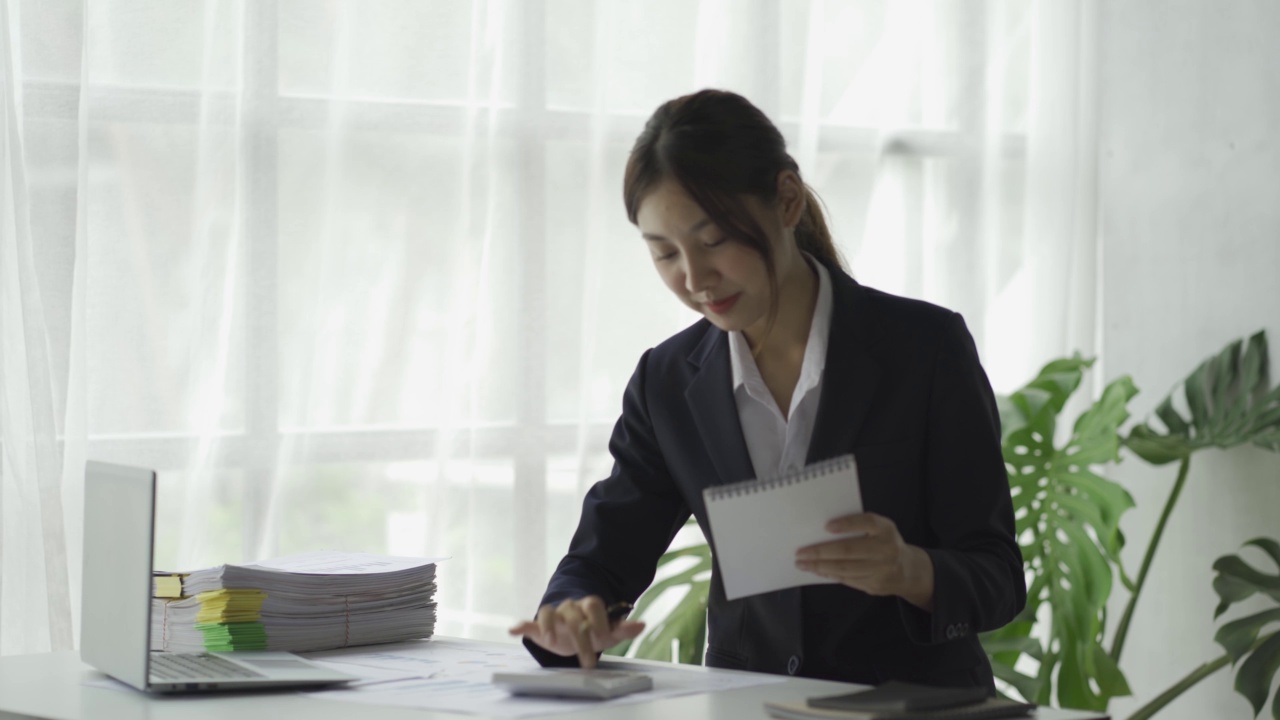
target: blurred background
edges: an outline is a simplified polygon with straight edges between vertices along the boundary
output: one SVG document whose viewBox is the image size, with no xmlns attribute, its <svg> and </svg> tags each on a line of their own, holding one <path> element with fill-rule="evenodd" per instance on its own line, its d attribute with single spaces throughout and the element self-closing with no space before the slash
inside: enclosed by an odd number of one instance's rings
<svg viewBox="0 0 1280 720">
<path fill-rule="evenodd" d="M 1049 360 L 1077 352 L 1096 358 L 1084 395 L 1125 373 L 1143 390 L 1130 407 L 1140 419 L 1206 355 L 1261 328 L 1280 338 L 1280 72 L 1280 6 L 1266 0 L 997 1 L 927 0 L 240 0 L 0 0 L 4 168 L 0 248 L 0 519 L 0 654 L 70 649 L 77 639 L 84 458 L 158 468 L 160 472 L 157 566 L 177 571 L 323 548 L 441 557 L 439 634 L 505 640 L 508 625 L 532 612 L 575 527 L 583 492 L 611 468 L 606 442 L 639 354 L 697 319 L 665 290 L 621 204 L 621 167 L 645 119 L 660 102 L 708 86 L 745 94 L 778 124 L 806 179 L 823 198 L 837 244 L 861 283 L 945 305 L 964 314 L 997 393 L 1021 387 Z M 1129 682 L 1138 696 L 1156 692 L 1213 654 L 1211 561 L 1253 535 L 1280 533 L 1280 461 L 1259 449 L 1198 461 L 1130 636 Z M 1111 473 L 1138 501 L 1123 523 L 1131 538 L 1148 535 L 1172 480 L 1170 472 L 1130 462 Z M 1250 711 L 1224 672 L 1195 688 L 1167 717 L 1241 716 Z"/>
</svg>

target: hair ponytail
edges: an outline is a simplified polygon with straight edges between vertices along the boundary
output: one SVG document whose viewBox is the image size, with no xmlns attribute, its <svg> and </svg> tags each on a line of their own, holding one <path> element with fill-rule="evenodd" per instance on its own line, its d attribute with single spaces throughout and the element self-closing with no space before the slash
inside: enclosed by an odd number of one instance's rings
<svg viewBox="0 0 1280 720">
<path fill-rule="evenodd" d="M 825 218 L 820 199 L 810 186 L 804 184 L 805 210 L 795 231 L 797 246 L 825 264 L 847 270 L 840 254 L 834 243 Z"/>
</svg>

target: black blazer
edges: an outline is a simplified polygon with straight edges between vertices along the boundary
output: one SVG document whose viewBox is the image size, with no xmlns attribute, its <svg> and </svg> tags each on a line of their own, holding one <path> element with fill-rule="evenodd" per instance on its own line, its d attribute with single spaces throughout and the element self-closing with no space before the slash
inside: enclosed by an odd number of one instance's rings
<svg viewBox="0 0 1280 720">
<path fill-rule="evenodd" d="M 819 408 L 807 459 L 810 463 L 852 452 L 856 456 L 865 510 L 892 518 L 906 542 L 926 549 L 935 567 L 934 611 L 929 614 L 896 597 L 875 597 L 842 585 L 813 585 L 727 601 L 715 567 L 709 594 L 707 665 L 872 684 L 892 679 L 942 685 L 984 685 L 994 690 L 991 668 L 975 634 L 1003 626 L 1025 606 L 1026 587 L 1000 442 L 999 421 L 993 394 L 963 319 L 952 311 L 864 287 L 837 268 L 829 268 L 834 304 Z M 692 512 L 710 539 L 702 489 L 754 477 L 733 397 L 727 334 L 703 319 L 643 355 L 623 397 L 623 410 L 609 444 L 615 462 L 611 475 L 587 492 L 578 529 L 543 598 L 544 604 L 596 593 L 607 602 L 635 601 L 652 581 L 658 559 Z M 544 665 L 577 665 L 577 658 L 556 656 L 525 639 L 530 651 Z"/>
</svg>

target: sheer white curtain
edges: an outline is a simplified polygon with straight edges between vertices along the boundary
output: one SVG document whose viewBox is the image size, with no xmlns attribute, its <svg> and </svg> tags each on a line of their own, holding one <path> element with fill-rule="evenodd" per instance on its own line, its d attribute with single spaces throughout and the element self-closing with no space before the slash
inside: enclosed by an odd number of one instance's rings
<svg viewBox="0 0 1280 720">
<path fill-rule="evenodd" d="M 3 215 L 0 230 L 0 479 L 0 654 L 70 648 L 76 643 L 84 458 L 155 466 L 160 472 L 157 564 L 178 569 L 328 547 L 452 557 L 440 569 L 440 633 L 497 638 L 512 619 L 530 613 L 574 526 L 583 490 L 609 470 L 605 443 L 638 354 L 694 319 L 661 286 L 620 203 L 621 167 L 646 115 L 665 99 L 706 86 L 732 88 L 757 102 L 781 126 L 805 175 L 826 201 L 836 236 L 859 280 L 874 286 L 943 303 L 966 314 L 997 388 L 1012 388 L 1050 356 L 1091 346 L 1094 314 L 1089 3 L 792 0 L 534 1 L 150 0 L 0 0 L 3 80 Z"/>
</svg>

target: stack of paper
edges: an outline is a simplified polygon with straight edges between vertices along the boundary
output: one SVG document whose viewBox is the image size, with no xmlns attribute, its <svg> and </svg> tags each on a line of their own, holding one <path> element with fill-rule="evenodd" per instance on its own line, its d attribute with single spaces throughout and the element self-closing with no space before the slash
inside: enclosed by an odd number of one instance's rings
<svg viewBox="0 0 1280 720">
<path fill-rule="evenodd" d="M 186 573 L 156 573 L 153 582 L 151 649 L 177 652 L 223 651 L 262 649 L 302 652 L 431 637 L 435 621 L 435 559 L 394 557 L 354 553 L 319 552 L 287 557 L 243 566 L 227 565 Z"/>
</svg>

